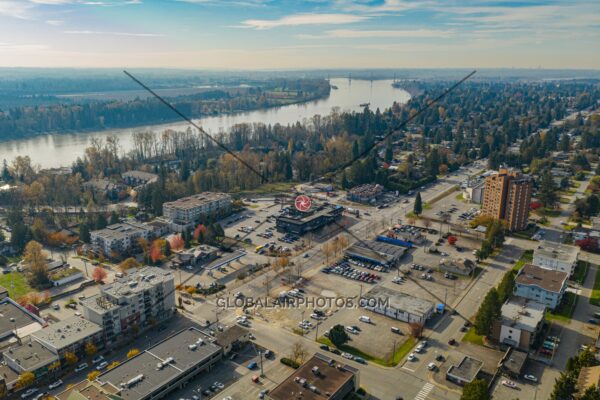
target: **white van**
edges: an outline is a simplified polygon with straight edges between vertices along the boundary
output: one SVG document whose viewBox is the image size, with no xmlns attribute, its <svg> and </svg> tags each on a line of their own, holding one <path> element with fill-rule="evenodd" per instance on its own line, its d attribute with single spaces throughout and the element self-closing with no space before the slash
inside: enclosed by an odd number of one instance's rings
<svg viewBox="0 0 600 400">
<path fill-rule="evenodd" d="M 125 275 L 122 274 L 124 273 L 119 272 L 115 273 L 115 277 L 120 278 L 121 278 Z"/>
<path fill-rule="evenodd" d="M 366 316 L 360 316 L 359 319 L 359 321 L 366 323 L 371 323 L 371 321 L 370 317 Z"/>
</svg>

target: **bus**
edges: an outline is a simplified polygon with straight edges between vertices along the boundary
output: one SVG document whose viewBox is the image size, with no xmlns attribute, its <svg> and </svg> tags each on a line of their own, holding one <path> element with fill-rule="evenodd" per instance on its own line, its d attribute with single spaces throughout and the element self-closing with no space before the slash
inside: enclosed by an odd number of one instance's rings
<svg viewBox="0 0 600 400">
<path fill-rule="evenodd" d="M 256 253 L 260 252 L 265 246 L 266 245 L 260 245 L 256 247 L 255 250 Z"/>
</svg>

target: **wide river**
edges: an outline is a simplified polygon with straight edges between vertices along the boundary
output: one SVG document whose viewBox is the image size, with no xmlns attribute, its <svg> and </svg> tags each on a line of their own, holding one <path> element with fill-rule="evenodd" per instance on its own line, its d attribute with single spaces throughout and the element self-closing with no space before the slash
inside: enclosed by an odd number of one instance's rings
<svg viewBox="0 0 600 400">
<path fill-rule="evenodd" d="M 331 79 L 331 84 L 337 86 L 337 90 L 332 89 L 329 97 L 306 103 L 221 116 L 201 118 L 195 121 L 207 131 L 215 133 L 240 123 L 291 124 L 311 117 L 317 114 L 328 115 L 335 106 L 343 111 L 361 110 L 360 104 L 369 103 L 372 110 L 390 107 L 393 102 L 406 103 L 410 98 L 410 94 L 404 90 L 392 88 L 392 80 L 383 80 L 367 81 L 366 80 Z M 5 159 L 9 162 L 19 155 L 31 157 L 33 163 L 45 168 L 67 166 L 84 154 L 84 149 L 88 147 L 92 138 L 103 139 L 110 135 L 118 136 L 124 153 L 132 149 L 132 132 L 152 130 L 159 132 L 168 129 L 185 130 L 189 124 L 185 121 L 165 124 L 134 127 L 73 134 L 48 134 L 25 139 L 0 142 L 0 160 Z"/>
</svg>

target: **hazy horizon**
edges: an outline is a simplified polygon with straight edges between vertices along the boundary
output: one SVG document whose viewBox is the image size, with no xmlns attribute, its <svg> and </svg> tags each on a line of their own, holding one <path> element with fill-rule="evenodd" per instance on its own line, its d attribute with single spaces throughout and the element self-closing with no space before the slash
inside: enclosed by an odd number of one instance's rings
<svg viewBox="0 0 600 400">
<path fill-rule="evenodd" d="M 229 70 L 280 70 L 420 68 L 485 68 L 600 69 L 600 52 L 594 51 L 600 38 L 600 2 L 581 0 L 504 1 L 376 0 L 314 0 L 306 1 L 272 0 L 0 0 L 0 67 L 67 68 L 145 68 Z"/>
</svg>

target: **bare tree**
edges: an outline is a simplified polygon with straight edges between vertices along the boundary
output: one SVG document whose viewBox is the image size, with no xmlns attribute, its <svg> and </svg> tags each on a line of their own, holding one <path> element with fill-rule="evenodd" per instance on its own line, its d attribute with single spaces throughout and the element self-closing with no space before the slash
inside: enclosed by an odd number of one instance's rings
<svg viewBox="0 0 600 400">
<path fill-rule="evenodd" d="M 292 347 L 290 357 L 291 359 L 300 364 L 302 364 L 307 356 L 307 352 L 305 348 L 302 343 L 298 342 L 296 342 Z"/>
</svg>

